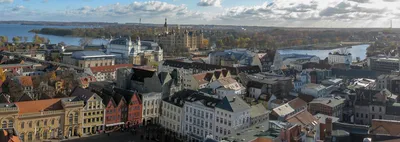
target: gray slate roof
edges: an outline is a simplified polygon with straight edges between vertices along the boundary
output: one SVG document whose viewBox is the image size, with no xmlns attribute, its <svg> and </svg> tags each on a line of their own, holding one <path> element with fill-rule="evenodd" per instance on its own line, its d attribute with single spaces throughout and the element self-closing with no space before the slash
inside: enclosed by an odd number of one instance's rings
<svg viewBox="0 0 400 142">
<path fill-rule="evenodd" d="M 225 97 L 224 97 L 221 102 L 220 102 L 215 106 L 217 107 L 221 109 L 222 109 L 233 112 L 240 112 L 251 109 L 251 108 L 244 100 L 239 97 L 235 95 L 230 95 Z"/>
</svg>

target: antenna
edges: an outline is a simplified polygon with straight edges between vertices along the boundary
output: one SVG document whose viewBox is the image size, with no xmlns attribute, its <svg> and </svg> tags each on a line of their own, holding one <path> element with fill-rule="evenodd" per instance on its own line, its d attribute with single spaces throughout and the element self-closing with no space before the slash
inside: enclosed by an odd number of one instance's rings
<svg viewBox="0 0 400 142">
<path fill-rule="evenodd" d="M 139 25 L 141 25 L 141 17 L 139 20 Z"/>
</svg>

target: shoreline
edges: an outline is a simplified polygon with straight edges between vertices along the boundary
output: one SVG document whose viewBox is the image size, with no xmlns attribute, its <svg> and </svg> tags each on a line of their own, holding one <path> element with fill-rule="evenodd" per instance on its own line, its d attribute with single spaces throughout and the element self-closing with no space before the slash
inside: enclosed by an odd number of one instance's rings
<svg viewBox="0 0 400 142">
<path fill-rule="evenodd" d="M 370 45 L 370 43 L 360 43 L 358 44 L 349 44 L 345 46 L 329 47 L 314 47 L 316 46 L 308 47 L 297 47 L 297 48 L 295 47 L 283 48 L 277 50 L 331 50 L 343 48 L 347 47 L 352 48 L 353 46 L 366 45 Z"/>
</svg>

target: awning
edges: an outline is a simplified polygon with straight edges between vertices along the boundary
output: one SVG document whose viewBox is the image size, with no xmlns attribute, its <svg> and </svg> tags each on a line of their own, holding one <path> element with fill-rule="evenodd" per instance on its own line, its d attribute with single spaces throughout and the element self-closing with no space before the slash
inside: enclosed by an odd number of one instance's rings
<svg viewBox="0 0 400 142">
<path fill-rule="evenodd" d="M 123 122 L 118 122 L 120 123 L 107 124 L 106 123 L 106 127 L 113 126 L 126 124 Z"/>
</svg>

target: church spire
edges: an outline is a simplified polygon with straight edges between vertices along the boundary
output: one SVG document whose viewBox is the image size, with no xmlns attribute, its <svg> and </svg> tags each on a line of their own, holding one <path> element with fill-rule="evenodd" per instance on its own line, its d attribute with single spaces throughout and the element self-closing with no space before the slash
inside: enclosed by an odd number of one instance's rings
<svg viewBox="0 0 400 142">
<path fill-rule="evenodd" d="M 169 34 L 168 33 L 168 27 L 167 22 L 167 18 L 165 18 L 165 25 L 164 23 L 165 33 Z"/>
</svg>

